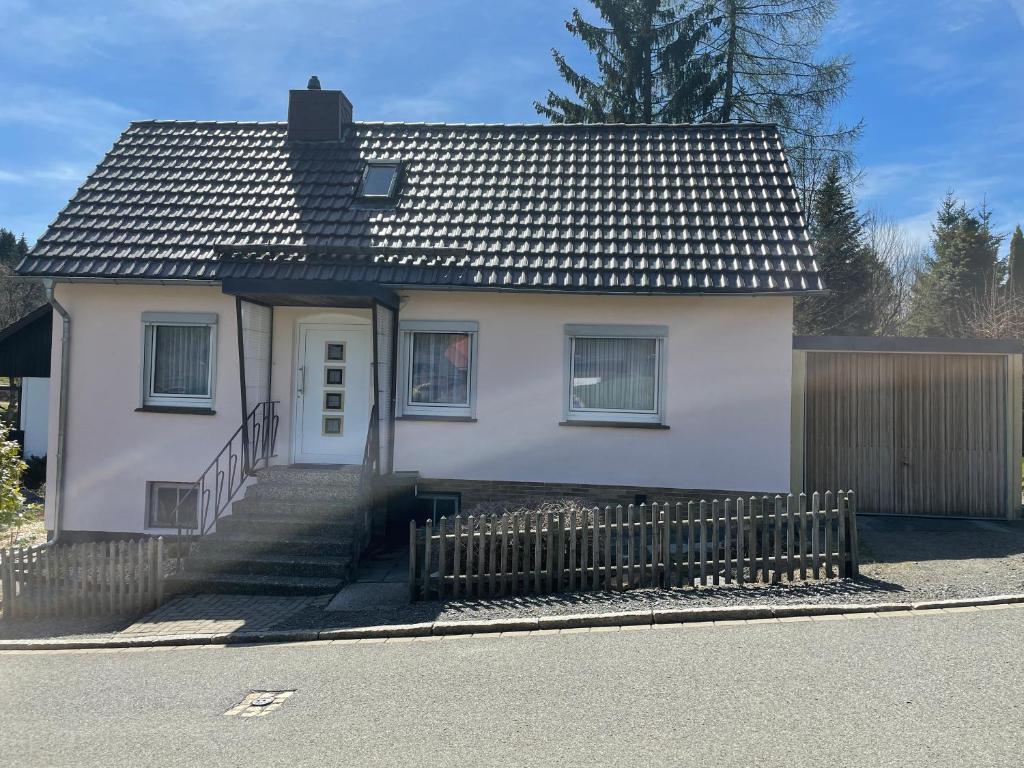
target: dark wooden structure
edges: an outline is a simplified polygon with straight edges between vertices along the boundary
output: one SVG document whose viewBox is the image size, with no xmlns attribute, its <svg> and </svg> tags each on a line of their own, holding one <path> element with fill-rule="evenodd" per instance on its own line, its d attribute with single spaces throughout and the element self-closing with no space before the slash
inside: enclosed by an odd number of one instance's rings
<svg viewBox="0 0 1024 768">
<path fill-rule="evenodd" d="M 7 417 L 10 421 L 9 439 L 15 440 L 25 449 L 25 433 L 21 430 L 22 384 L 24 378 L 46 378 L 50 377 L 52 321 L 53 310 L 49 304 L 45 304 L 0 331 L 0 377 L 7 380 L 6 392 L 9 402 Z"/>
<path fill-rule="evenodd" d="M 847 488 L 856 490 L 859 512 L 895 514 L 1019 518 L 1021 511 L 1021 345 L 1014 341 L 992 340 L 836 337 L 798 337 L 794 339 L 793 486 Z"/>
<path fill-rule="evenodd" d="M 30 377 L 48 378 L 50 374 L 52 321 L 52 307 L 47 303 L 0 331 L 0 376 L 21 378 Z"/>
</svg>

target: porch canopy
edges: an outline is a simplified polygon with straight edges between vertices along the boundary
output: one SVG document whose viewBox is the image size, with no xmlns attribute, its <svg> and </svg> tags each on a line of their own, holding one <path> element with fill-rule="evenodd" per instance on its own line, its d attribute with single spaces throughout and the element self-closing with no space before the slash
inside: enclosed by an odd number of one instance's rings
<svg viewBox="0 0 1024 768">
<path fill-rule="evenodd" d="M 372 354 L 371 358 L 373 407 L 375 416 L 371 416 L 367 457 L 376 459 L 377 471 L 389 475 L 393 466 L 394 409 L 399 297 L 393 290 L 373 283 L 358 281 L 265 277 L 225 277 L 221 283 L 223 292 L 236 298 L 241 392 L 243 411 L 247 413 L 260 402 L 272 399 L 271 378 L 274 307 L 360 308 L 372 310 Z M 371 450 L 376 452 L 375 458 L 368 455 Z"/>
</svg>

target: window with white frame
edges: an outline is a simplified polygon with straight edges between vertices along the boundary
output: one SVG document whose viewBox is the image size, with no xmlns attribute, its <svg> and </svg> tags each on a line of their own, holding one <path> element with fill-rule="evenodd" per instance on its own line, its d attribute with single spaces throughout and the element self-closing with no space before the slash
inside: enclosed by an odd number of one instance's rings
<svg viewBox="0 0 1024 768">
<path fill-rule="evenodd" d="M 475 404 L 475 370 L 477 323 L 449 321 L 401 321 L 403 366 L 401 402 L 403 414 L 410 415 L 453 417 L 472 417 Z"/>
<path fill-rule="evenodd" d="M 213 402 L 217 316 L 213 314 L 187 313 L 162 313 L 148 312 L 143 314 L 144 342 L 143 405 L 173 407 L 212 408 Z"/>
<path fill-rule="evenodd" d="M 664 343 L 668 328 L 661 326 L 566 325 L 566 420 L 659 423 L 663 421 Z"/>
<path fill-rule="evenodd" d="M 177 528 L 179 514 L 182 527 L 194 527 L 196 523 L 197 499 L 193 484 L 185 483 L 149 482 L 148 487 L 147 520 L 147 528 Z"/>
</svg>

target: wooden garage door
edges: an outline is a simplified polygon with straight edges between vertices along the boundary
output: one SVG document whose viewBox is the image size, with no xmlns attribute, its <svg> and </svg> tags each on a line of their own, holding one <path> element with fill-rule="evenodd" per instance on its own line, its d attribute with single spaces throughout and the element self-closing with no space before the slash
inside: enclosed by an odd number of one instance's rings
<svg viewBox="0 0 1024 768">
<path fill-rule="evenodd" d="M 805 485 L 812 489 L 854 489 L 859 509 L 866 512 L 999 517 L 1006 516 L 1007 476 L 1006 357 L 985 355 L 807 352 L 805 412 Z"/>
</svg>

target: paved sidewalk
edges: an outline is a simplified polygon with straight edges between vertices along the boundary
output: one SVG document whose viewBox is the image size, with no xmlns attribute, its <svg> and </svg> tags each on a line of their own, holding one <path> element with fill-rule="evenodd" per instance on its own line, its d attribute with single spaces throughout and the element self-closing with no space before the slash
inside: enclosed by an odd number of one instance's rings
<svg viewBox="0 0 1024 768">
<path fill-rule="evenodd" d="M 391 608 L 407 607 L 408 603 L 408 554 L 405 548 L 402 549 L 378 553 L 365 563 L 354 582 L 344 587 L 326 606 L 327 612 L 362 611 L 376 607 Z"/>
<path fill-rule="evenodd" d="M 322 610 L 330 597 L 288 597 L 232 595 L 194 595 L 177 597 L 120 632 L 120 636 L 135 637 L 268 631 L 297 613 L 311 608 Z"/>
</svg>

